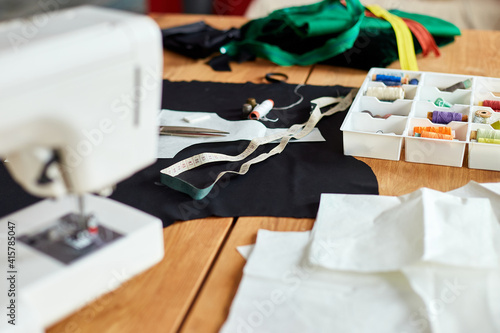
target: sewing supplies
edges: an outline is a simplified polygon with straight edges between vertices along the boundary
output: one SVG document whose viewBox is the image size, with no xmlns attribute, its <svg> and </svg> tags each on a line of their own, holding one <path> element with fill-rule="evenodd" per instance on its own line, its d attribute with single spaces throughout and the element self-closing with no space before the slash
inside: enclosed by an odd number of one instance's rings
<svg viewBox="0 0 500 333">
<path fill-rule="evenodd" d="M 454 74 L 381 68 L 372 68 L 365 77 L 358 94 L 342 124 L 344 155 L 383 159 L 396 161 L 403 160 L 409 162 L 461 167 L 465 165 L 472 169 L 494 170 L 500 171 L 500 149 L 498 145 L 481 144 L 471 139 L 470 132 L 480 127 L 500 131 L 500 112 L 495 112 L 494 109 L 500 111 L 500 96 L 495 96 L 493 92 L 500 92 L 500 79 L 477 76 L 458 76 Z M 404 98 L 391 103 L 380 102 L 385 96 L 377 95 L 381 90 L 382 84 L 373 80 L 378 75 L 418 78 L 419 83 L 415 86 L 405 84 L 401 86 L 405 94 Z M 447 126 L 451 128 L 451 138 L 449 132 L 438 135 L 419 131 L 415 135 L 413 129 L 419 126 Z M 459 86 L 455 92 L 444 92 L 439 89 L 453 89 Z M 387 114 L 397 115 L 382 119 L 375 119 Z M 395 132 L 394 136 L 382 135 L 388 132 Z M 380 100 L 373 98 L 368 95 L 376 95 Z M 463 84 L 457 84 L 460 80 Z M 371 114 L 371 117 L 363 113 Z"/>
<path fill-rule="evenodd" d="M 257 104 L 256 99 L 254 98 L 249 98 L 246 100 L 246 104 L 252 105 L 251 106 L 253 111 L 253 109 Z"/>
<path fill-rule="evenodd" d="M 306 123 L 292 125 L 287 131 L 263 137 L 259 137 L 252 139 L 246 149 L 240 154 L 235 156 L 213 153 L 202 153 L 188 158 L 178 162 L 162 170 L 160 175 L 162 183 L 173 189 L 180 191 L 189 195 L 196 200 L 201 200 L 211 191 L 214 186 L 224 175 L 228 173 L 242 175 L 246 174 L 251 166 L 283 151 L 291 139 L 301 139 L 311 133 L 322 118 L 336 113 L 348 109 L 357 93 L 359 89 L 353 89 L 344 97 L 323 97 L 310 101 L 314 108 L 309 118 Z M 185 172 L 205 164 L 215 162 L 236 162 L 241 161 L 247 158 L 256 151 L 259 146 L 276 141 L 279 140 L 279 144 L 269 151 L 253 158 L 242 164 L 238 171 L 228 170 L 219 173 L 213 182 L 208 186 L 203 188 L 199 188 L 177 177 L 179 175 Z M 330 105 L 335 105 L 325 112 L 320 109 Z"/>
<path fill-rule="evenodd" d="M 478 103 L 480 107 L 481 106 L 488 107 L 492 108 L 495 112 L 500 112 L 500 101 L 494 100 L 485 100 L 483 101 Z"/>
<path fill-rule="evenodd" d="M 382 18 L 391 24 L 393 28 L 396 37 L 397 45 L 401 68 L 405 70 L 418 71 L 418 67 L 415 53 L 415 49 L 413 41 L 413 36 L 407 24 L 403 20 L 402 18 L 392 14 L 378 5 L 370 5 L 365 7 L 376 16 Z"/>
<path fill-rule="evenodd" d="M 378 98 L 381 101 L 393 101 L 397 99 L 404 99 L 404 97 L 405 93 L 403 88 L 399 87 L 368 87 L 366 91 L 365 96 L 370 96 Z"/>
<path fill-rule="evenodd" d="M 427 118 L 433 122 L 433 123 L 440 124 L 447 124 L 451 122 L 452 121 L 458 121 L 467 122 L 468 120 L 468 116 L 461 113 L 455 112 L 437 111 L 427 112 Z"/>
<path fill-rule="evenodd" d="M 266 73 L 265 78 L 266 80 L 271 83 L 278 83 L 285 82 L 287 81 L 289 77 L 284 73 L 283 73 L 276 72 Z"/>
<path fill-rule="evenodd" d="M 419 81 L 418 79 L 414 78 L 412 79 L 410 79 L 409 84 L 412 85 L 418 85 Z"/>
<path fill-rule="evenodd" d="M 162 135 L 178 136 L 185 137 L 207 137 L 224 136 L 230 133 L 228 132 L 206 128 L 193 127 L 175 126 L 159 126 L 159 134 Z"/>
<path fill-rule="evenodd" d="M 434 105 L 435 105 L 439 107 L 452 107 L 452 104 L 451 104 L 447 102 L 443 99 L 442 98 L 438 98 L 434 101 Z"/>
<path fill-rule="evenodd" d="M 373 74 L 372 79 L 374 81 L 381 81 L 385 83 L 387 85 L 395 85 L 390 83 L 392 82 L 399 85 L 404 84 L 408 84 L 409 80 L 410 79 L 406 76 L 395 76 L 391 75 Z"/>
<path fill-rule="evenodd" d="M 482 143 L 500 144 L 500 130 L 493 130 L 480 128 L 476 130 L 478 131 L 471 131 L 471 137 L 470 135 L 471 140 L 477 140 L 477 142 Z"/>
<path fill-rule="evenodd" d="M 242 114 L 244 118 L 248 118 L 249 114 L 252 112 L 253 108 L 251 104 L 245 103 L 242 107 Z"/>
<path fill-rule="evenodd" d="M 259 104 L 256 105 L 250 113 L 248 117 L 249 119 L 258 120 L 262 118 L 266 119 L 266 115 L 273 109 L 274 104 L 273 100 L 269 99 L 268 99 L 263 102 Z"/>
<path fill-rule="evenodd" d="M 387 114 L 382 116 L 378 115 L 374 115 L 370 112 L 372 111 L 366 110 L 365 110 L 361 111 L 361 112 L 369 114 L 372 118 L 375 118 L 386 119 L 388 118 L 393 115 L 391 114 Z"/>
<path fill-rule="evenodd" d="M 452 127 L 443 126 L 433 127 L 429 126 L 423 127 L 419 126 L 415 126 L 413 130 L 415 138 L 416 137 L 433 138 L 438 139 L 453 140 L 454 136 L 454 134 L 451 128 Z"/>
<path fill-rule="evenodd" d="M 190 123 L 197 123 L 205 121 L 210 119 L 210 115 L 193 115 L 191 116 L 187 116 L 183 118 L 184 121 Z"/>
<path fill-rule="evenodd" d="M 473 119 L 473 123 L 476 123 L 489 124 L 491 119 L 491 112 L 487 110 L 477 110 Z"/>
<path fill-rule="evenodd" d="M 452 92 L 453 92 L 458 89 L 469 89 L 472 85 L 472 81 L 469 79 L 465 79 L 467 80 L 461 81 L 450 86 L 445 88 L 440 88 L 441 91 Z"/>
</svg>

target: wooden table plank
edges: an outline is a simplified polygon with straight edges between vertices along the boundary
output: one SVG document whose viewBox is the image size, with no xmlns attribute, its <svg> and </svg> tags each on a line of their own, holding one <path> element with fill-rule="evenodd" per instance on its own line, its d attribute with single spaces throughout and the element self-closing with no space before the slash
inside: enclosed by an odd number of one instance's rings
<svg viewBox="0 0 500 333">
<path fill-rule="evenodd" d="M 235 247 L 243 245 L 254 244 L 256 240 L 257 230 L 264 229 L 278 231 L 304 231 L 311 230 L 314 220 L 312 219 L 277 218 L 271 217 L 241 217 L 237 221 L 214 266 L 207 280 L 187 317 L 186 321 L 182 327 L 181 332 L 186 333 L 191 332 L 195 333 L 202 332 L 206 333 L 217 332 L 224 322 L 229 312 L 229 308 L 237 289 L 242 276 L 243 267 L 246 262 L 237 251 Z"/>
<path fill-rule="evenodd" d="M 399 195 L 411 192 L 421 187 L 427 187 L 442 191 L 448 191 L 463 186 L 471 180 L 479 182 L 500 182 L 500 172 L 472 169 L 467 168 L 467 157 L 462 168 L 404 162 L 404 150 L 401 155 L 401 161 L 391 161 L 369 158 L 357 158 L 370 166 L 376 175 L 379 183 L 379 190 L 381 195 Z M 419 55 L 418 60 L 419 70 L 424 71 L 496 77 L 500 77 L 500 62 L 495 45 L 500 45 L 500 31 L 465 30 L 462 36 L 457 37 L 455 42 L 441 48 L 441 56 L 437 58 L 432 54 L 425 58 Z M 338 84 L 357 87 L 361 85 L 366 76 L 366 71 L 321 65 L 316 65 L 307 83 L 319 85 L 329 85 Z M 399 60 L 388 68 L 400 68 Z"/>
<path fill-rule="evenodd" d="M 161 262 L 150 269 L 126 282 L 117 289 L 96 300 L 77 312 L 48 329 L 47 333 L 90 332 L 110 333 L 143 332 L 176 332 L 181 324 L 208 272 L 232 224 L 233 218 L 207 218 L 174 224 L 164 229 L 165 257 Z"/>
<path fill-rule="evenodd" d="M 205 63 L 210 57 L 206 59 L 192 59 L 167 50 L 164 53 L 164 78 L 173 81 L 192 81 L 190 80 L 225 82 L 240 83 L 250 82 L 257 83 L 268 83 L 264 80 L 265 74 L 272 72 L 280 72 L 285 73 L 289 76 L 288 83 L 303 83 L 307 78 L 313 66 L 296 66 L 284 67 L 278 66 L 264 59 L 242 63 L 231 63 L 231 72 L 219 72 L 215 71 Z M 151 17 L 158 23 L 161 28 L 167 28 L 192 23 L 203 20 L 209 25 L 217 29 L 225 30 L 234 27 L 240 28 L 247 20 L 246 18 L 233 16 L 196 15 L 174 14 L 152 14 Z"/>
</svg>

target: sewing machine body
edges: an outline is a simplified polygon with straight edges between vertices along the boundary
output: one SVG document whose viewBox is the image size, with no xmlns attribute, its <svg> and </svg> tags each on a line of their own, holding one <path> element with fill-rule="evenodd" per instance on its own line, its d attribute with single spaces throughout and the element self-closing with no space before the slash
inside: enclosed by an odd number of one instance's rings
<svg viewBox="0 0 500 333">
<path fill-rule="evenodd" d="M 18 307 L 16 326 L 8 325 L 2 320 L 0 331 L 39 332 L 98 297 L 115 289 L 123 282 L 161 260 L 164 251 L 162 225 L 159 219 L 109 199 L 88 194 L 103 191 L 155 161 L 157 152 L 158 129 L 157 118 L 160 110 L 163 55 L 159 27 L 150 19 L 143 16 L 95 7 L 81 7 L 52 13 L 36 33 L 26 36 L 27 27 L 44 19 L 39 16 L 26 21 L 14 21 L 0 24 L 0 157 L 7 160 L 6 167 L 17 182 L 34 195 L 51 198 L 0 219 L 0 244 L 12 244 L 10 253 L 3 248 L 0 254 L 2 272 L 15 277 L 15 292 L 7 299 L 2 296 L 1 307 L 6 308 L 3 300 L 16 303 Z M 3 294 L 10 282 L 2 277 L 0 285 Z"/>
</svg>

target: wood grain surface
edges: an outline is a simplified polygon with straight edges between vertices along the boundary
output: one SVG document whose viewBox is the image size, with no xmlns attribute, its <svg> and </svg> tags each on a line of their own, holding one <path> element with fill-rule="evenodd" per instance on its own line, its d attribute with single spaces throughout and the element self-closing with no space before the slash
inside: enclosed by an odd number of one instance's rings
<svg viewBox="0 0 500 333">
<path fill-rule="evenodd" d="M 165 256 L 161 263 L 127 282 L 123 286 L 91 303 L 79 311 L 51 327 L 48 333 L 80 332 L 217 332 L 225 320 L 240 280 L 245 262 L 236 250 L 237 246 L 254 243 L 258 229 L 285 231 L 296 231 L 311 230 L 314 219 L 271 218 L 267 217 L 246 217 L 242 218 L 209 218 L 173 224 L 164 230 Z M 366 75 L 366 71 L 322 65 L 281 67 L 264 60 L 231 65 L 232 72 L 215 72 L 205 63 L 207 59 L 193 60 L 169 51 L 164 51 L 164 78 L 173 81 L 188 81 L 192 80 L 241 83 L 246 82 L 262 83 L 266 73 L 279 71 L 288 75 L 290 83 L 304 83 L 316 85 L 341 85 L 359 87 Z M 459 187 L 471 180 L 482 182 L 500 182 L 500 172 L 478 170 L 394 161 L 360 158 L 372 168 L 378 180 L 381 195 L 398 195 L 410 192 L 422 186 L 444 191 Z M 437 72 L 500 77 L 500 58 L 497 54 L 500 43 L 500 31 L 463 31 L 463 35 L 457 38 L 455 42 L 440 49 L 441 57 L 437 58 L 432 54 L 425 58 L 418 56 L 420 70 Z M 215 28 L 224 29 L 241 26 L 247 19 L 239 17 L 171 14 L 167 15 L 151 15 L 162 28 L 171 27 L 203 20 Z M 395 62 L 389 68 L 399 68 L 399 63 Z"/>
</svg>

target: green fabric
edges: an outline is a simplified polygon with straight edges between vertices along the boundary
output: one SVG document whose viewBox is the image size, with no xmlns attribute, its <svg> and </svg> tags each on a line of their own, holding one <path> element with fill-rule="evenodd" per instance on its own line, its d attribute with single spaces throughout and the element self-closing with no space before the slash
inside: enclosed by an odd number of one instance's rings
<svg viewBox="0 0 500 333">
<path fill-rule="evenodd" d="M 249 53 L 259 57 L 267 59 L 281 66 L 300 65 L 305 66 L 323 62 L 351 49 L 360 33 L 369 36 L 380 36 L 384 38 L 395 38 L 390 23 L 379 18 L 365 17 L 364 13 L 365 9 L 358 0 L 347 0 L 344 7 L 339 0 L 325 0 L 311 5 L 286 8 L 274 11 L 266 17 L 250 21 L 241 28 L 243 38 L 237 41 L 233 41 L 221 48 L 221 52 L 237 58 L 239 53 Z M 404 12 L 399 10 L 389 10 L 389 12 L 400 17 L 412 19 L 422 24 L 435 37 L 442 37 L 451 42 L 454 36 L 460 35 L 460 30 L 452 24 L 441 19 L 429 16 Z M 416 52 L 422 51 L 419 45 L 415 45 Z M 390 50 L 390 59 L 395 51 Z M 387 53 L 381 49 L 376 52 Z"/>
<path fill-rule="evenodd" d="M 342 6 L 338 0 L 326 0 L 312 5 L 286 8 L 272 12 L 268 17 L 251 21 L 242 27 L 245 37 L 242 41 L 234 41 L 221 48 L 221 52 L 234 57 L 243 48 L 259 57 L 266 58 L 280 65 L 286 66 L 293 65 L 310 65 L 322 61 L 347 50 L 352 47 L 359 33 L 364 14 L 364 8 L 358 0 L 346 0 L 347 7 Z M 337 34 L 330 38 L 321 46 L 300 55 L 288 52 L 276 45 L 259 40 L 271 35 L 277 37 L 286 30 L 295 32 L 297 43 L 306 38 L 320 36 L 327 34 Z M 281 22 L 278 26 L 275 22 Z"/>
<path fill-rule="evenodd" d="M 411 13 L 407 13 L 402 11 L 396 10 L 389 10 L 393 14 L 405 18 L 411 19 L 420 23 L 434 36 L 438 36 L 447 37 L 457 36 L 461 35 L 460 29 L 453 24 L 449 22 L 439 18 L 418 14 Z"/>
</svg>

